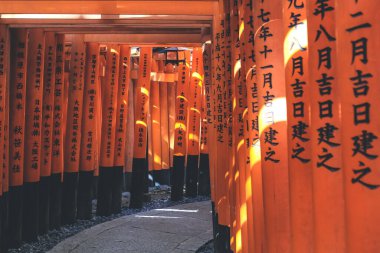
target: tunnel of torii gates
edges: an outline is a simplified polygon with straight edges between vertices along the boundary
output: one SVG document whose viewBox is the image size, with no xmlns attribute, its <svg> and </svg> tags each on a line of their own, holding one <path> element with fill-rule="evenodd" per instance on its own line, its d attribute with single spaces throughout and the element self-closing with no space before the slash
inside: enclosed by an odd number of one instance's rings
<svg viewBox="0 0 380 253">
<path fill-rule="evenodd" d="M 123 181 L 131 194 L 131 207 L 140 208 L 146 196 L 148 173 L 160 184 L 171 185 L 171 200 L 180 200 L 184 196 L 211 195 L 216 252 L 281 253 L 335 252 L 364 253 L 380 252 L 380 114 L 375 112 L 380 104 L 380 22 L 377 12 L 380 6 L 379 0 L 243 0 L 219 1 L 198 1 L 15 1 L 3 1 L 0 5 L 0 101 L 1 237 L 2 249 L 19 246 L 21 242 L 35 240 L 37 235 L 80 219 L 91 219 L 91 199 L 97 198 L 97 215 L 109 215 L 120 212 Z"/>
</svg>

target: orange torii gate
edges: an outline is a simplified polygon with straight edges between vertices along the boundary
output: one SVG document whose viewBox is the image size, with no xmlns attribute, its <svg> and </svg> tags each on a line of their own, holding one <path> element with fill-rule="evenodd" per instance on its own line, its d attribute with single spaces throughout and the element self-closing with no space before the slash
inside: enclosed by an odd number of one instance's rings
<svg viewBox="0 0 380 253">
<path fill-rule="evenodd" d="M 139 77 L 135 86 L 136 99 L 128 93 L 131 44 L 111 46 L 115 54 L 107 53 L 107 61 L 99 51 L 100 42 L 94 40 L 95 36 L 72 34 L 69 27 L 61 27 L 57 33 L 52 25 L 46 32 L 43 26 L 50 20 L 38 20 L 38 28 L 22 28 L 27 23 L 19 19 L 12 25 L 0 25 L 0 175 L 0 196 L 1 236 L 8 234 L 11 247 L 19 246 L 22 240 L 34 240 L 38 235 L 80 218 L 91 218 L 91 182 L 81 179 L 97 177 L 101 166 L 97 214 L 109 214 L 120 212 L 120 189 L 126 153 L 133 154 L 133 168 L 125 166 L 132 175 L 132 207 L 141 207 L 145 197 L 147 168 L 147 143 L 155 140 L 152 154 L 157 156 L 156 170 L 172 168 L 172 200 L 182 199 L 186 162 L 188 172 L 209 167 L 216 252 L 264 253 L 269 252 L 361 252 L 368 253 L 377 252 L 380 246 L 378 208 L 380 184 L 378 167 L 379 133 L 376 108 L 380 90 L 377 85 L 379 77 L 379 29 L 376 0 L 322 0 L 220 0 L 214 1 L 214 16 L 202 25 L 202 42 L 206 40 L 208 30 L 212 31 L 211 44 L 206 43 L 203 55 L 203 65 L 197 73 L 204 71 L 204 86 L 196 85 L 195 75 L 190 77 L 190 54 L 186 52 L 185 62 L 166 66 L 164 79 L 153 79 L 150 73 L 153 47 L 162 45 L 141 46 Z M 193 71 L 202 56 L 198 43 L 194 43 Z M 191 180 L 186 186 L 188 195 L 195 195 L 197 183 Z M 9 12 L 22 5 L 5 1 L 4 6 Z M 208 181 L 207 176 L 201 180 L 200 172 L 198 192 L 208 192 L 200 186 Z M 206 13 L 196 0 L 191 10 Z M 149 117 L 160 127 L 147 129 Z M 159 107 L 160 111 L 149 110 L 149 105 Z M 128 139 L 128 147 L 126 135 L 135 134 L 134 140 Z M 67 4 L 59 11 L 70 10 Z M 191 179 L 197 178 L 198 173 L 192 173 Z M 116 12 L 114 6 L 107 11 Z"/>
</svg>

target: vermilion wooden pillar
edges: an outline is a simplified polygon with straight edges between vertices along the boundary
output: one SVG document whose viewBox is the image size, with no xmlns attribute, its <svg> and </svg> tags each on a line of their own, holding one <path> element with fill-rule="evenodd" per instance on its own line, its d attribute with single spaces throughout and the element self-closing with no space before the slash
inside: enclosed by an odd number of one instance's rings
<svg viewBox="0 0 380 253">
<path fill-rule="evenodd" d="M 24 167 L 24 145 L 25 113 L 26 93 L 26 83 L 27 73 L 26 69 L 27 63 L 28 31 L 25 29 L 15 29 L 10 32 L 11 45 L 10 82 L 10 115 L 14 115 L 10 117 L 9 128 L 12 129 L 10 132 L 9 144 L 10 142 L 9 156 L 14 158 L 9 161 L 9 175 L 10 185 L 9 196 L 10 200 L 9 207 L 10 214 L 9 218 L 10 222 L 9 237 L 9 243 L 10 247 L 19 247 L 22 239 L 22 224 L 23 202 L 23 196 L 22 191 Z"/>
<path fill-rule="evenodd" d="M 23 195 L 25 208 L 23 211 L 23 240 L 30 241 L 37 239 L 39 219 L 39 189 L 41 162 L 41 140 L 43 101 L 44 79 L 44 64 L 45 42 L 45 32 L 41 29 L 30 29 L 29 34 L 28 57 L 27 65 L 26 98 L 25 117 L 25 140 L 24 163 L 24 186 Z"/>
<path fill-rule="evenodd" d="M 54 93 L 53 122 L 52 141 L 51 164 L 55 164 L 51 168 L 50 197 L 49 226 L 51 230 L 59 227 L 61 223 L 62 186 L 62 176 L 64 165 L 64 155 L 63 151 L 64 143 L 64 127 L 65 123 L 64 119 L 66 116 L 64 113 L 64 106 L 66 103 L 64 95 L 64 34 L 57 34 L 55 47 L 56 51 L 55 69 L 53 71 L 55 72 Z"/>
<path fill-rule="evenodd" d="M 153 173 L 155 181 L 160 181 L 159 178 L 160 171 L 162 168 L 162 163 L 161 140 L 161 122 L 160 91 L 157 72 L 162 71 L 159 73 L 163 73 L 163 66 L 161 66 L 160 71 L 158 65 L 162 65 L 164 63 L 157 63 L 157 59 L 152 62 L 152 73 L 156 73 L 155 78 L 157 80 L 152 80 L 151 85 L 151 89 L 150 96 L 151 94 L 150 104 L 151 122 L 152 120 L 151 127 L 151 132 L 152 134 L 151 139 L 152 143 L 153 169 Z"/>
<path fill-rule="evenodd" d="M 0 168 L 1 176 L 0 183 L 1 187 L 0 206 L 0 251 L 7 252 L 8 238 L 8 222 L 9 224 L 8 213 L 9 206 L 8 197 L 9 183 L 8 150 L 9 146 L 8 139 L 8 126 L 9 108 L 8 104 L 9 100 L 9 62 L 10 58 L 9 50 L 10 52 L 9 30 L 6 25 L 0 25 Z"/>
<path fill-rule="evenodd" d="M 307 252 L 312 251 L 314 238 L 313 205 L 313 198 L 312 177 L 311 150 L 310 146 L 311 142 L 310 115 L 310 85 L 308 77 L 308 48 L 306 8 L 308 1 L 283 1 L 284 14 L 283 18 L 284 36 L 285 34 L 284 47 L 284 52 L 285 72 L 287 96 L 288 120 L 288 138 L 289 160 L 289 181 L 291 225 L 291 252 Z M 325 110 L 328 105 L 326 104 L 322 106 Z M 328 113 L 328 109 L 322 112 Z"/>
<path fill-rule="evenodd" d="M 204 83 L 203 87 L 202 98 L 201 139 L 200 155 L 199 168 L 199 177 L 198 194 L 207 196 L 210 195 L 210 187 L 212 178 L 210 178 L 210 172 L 209 147 L 211 139 L 210 138 L 210 132 L 212 128 L 212 104 L 211 100 L 212 92 L 212 68 L 211 63 L 212 59 L 211 50 L 212 49 L 211 44 L 208 43 L 203 45 L 203 57 L 204 79 Z"/>
<path fill-rule="evenodd" d="M 131 207 L 136 208 L 141 208 L 143 203 L 144 184 L 147 168 L 146 164 L 147 134 L 147 120 L 149 104 L 150 86 L 151 79 L 150 75 L 151 71 L 152 51 L 152 47 L 141 47 L 140 52 L 139 67 L 139 71 L 136 92 L 135 123 L 134 130 L 135 134 L 134 145 L 134 151 L 132 171 L 131 200 Z"/>
<path fill-rule="evenodd" d="M 200 148 L 200 132 L 201 110 L 202 93 L 203 85 L 203 70 L 202 47 L 194 47 L 192 55 L 192 65 L 190 82 L 189 97 L 189 114 L 188 121 L 189 119 L 188 130 L 188 147 L 186 173 L 186 196 L 193 197 L 197 196 L 198 172 L 198 167 Z"/>
<path fill-rule="evenodd" d="M 131 186 L 133 158 L 134 134 L 135 114 L 134 115 L 135 101 L 134 97 L 135 98 L 134 94 L 136 93 L 136 88 L 134 84 L 137 81 L 133 79 L 132 75 L 132 71 L 136 73 L 136 72 L 133 68 L 133 59 L 132 57 L 131 74 L 131 81 L 129 86 L 128 105 L 128 111 L 131 113 L 128 113 L 127 123 L 127 127 L 129 130 L 127 131 L 126 148 L 125 181 L 125 187 L 126 191 L 130 192 Z"/>
<path fill-rule="evenodd" d="M 335 2 L 330 0 L 323 4 L 316 1 L 309 2 L 307 6 L 308 30 L 309 72 L 309 78 L 311 97 L 310 95 L 311 111 L 311 132 L 312 154 L 311 158 L 313 173 L 314 233 L 314 252 L 318 253 L 327 252 L 346 252 L 345 233 L 345 202 L 343 178 L 341 133 L 343 125 L 341 123 L 340 106 L 342 94 L 339 92 L 336 80 L 337 61 L 336 57 L 335 6 Z M 325 108 L 331 111 L 330 115 L 323 116 Z"/>
<path fill-rule="evenodd" d="M 120 50 L 120 46 L 111 44 L 107 46 L 106 63 L 104 83 L 102 83 L 102 132 L 101 137 L 100 160 L 97 207 L 97 215 L 108 216 L 112 214 L 112 201 L 113 197 L 112 190 L 114 167 L 115 140 L 116 128 L 116 116 L 118 92 Z"/>
<path fill-rule="evenodd" d="M 72 44 L 70 64 L 69 81 L 68 92 L 67 115 L 64 154 L 64 171 L 62 203 L 62 222 L 66 224 L 74 223 L 76 219 L 77 199 L 78 175 L 79 172 L 80 160 L 82 119 L 83 107 L 84 81 L 86 53 L 86 46 L 84 40 L 84 35 L 76 34 L 71 36 L 71 40 Z"/>
<path fill-rule="evenodd" d="M 229 188 L 229 183 L 230 179 L 235 180 L 235 176 L 231 172 L 233 162 L 230 162 L 232 150 L 232 132 L 230 131 L 231 122 L 230 118 L 232 111 L 230 104 L 231 94 L 231 83 L 227 82 L 232 78 L 226 76 L 232 76 L 231 67 L 230 49 L 226 47 L 230 45 L 229 38 L 230 34 L 229 25 L 229 16 L 228 5 L 221 4 L 220 7 L 221 12 L 215 20 L 214 49 L 216 84 L 216 135 L 216 177 L 217 187 L 215 204 L 217 212 L 216 216 L 217 224 L 217 231 L 216 246 L 218 251 L 229 250 L 230 246 L 230 228 L 233 224 L 230 214 L 230 204 L 234 204 L 228 196 L 235 195 L 232 191 L 234 187 Z"/>
<path fill-rule="evenodd" d="M 96 158 L 98 145 L 97 144 L 99 141 L 97 131 L 97 125 L 99 122 L 97 112 L 97 107 L 101 105 L 98 99 L 98 93 L 99 87 L 98 83 L 99 65 L 99 43 L 86 43 L 86 55 L 84 75 L 84 85 L 83 104 L 81 145 L 80 154 L 80 161 L 77 198 L 77 219 L 91 219 L 92 215 L 92 188 L 94 172 L 96 164 Z"/>
<path fill-rule="evenodd" d="M 249 246 L 250 250 L 255 252 L 264 252 L 265 237 L 264 222 L 263 191 L 262 182 L 261 149 L 259 135 L 259 100 L 257 78 L 256 72 L 255 43 L 254 35 L 256 30 L 258 18 L 255 18 L 254 7 L 254 2 L 251 0 L 244 0 L 239 6 L 239 16 L 240 18 L 239 29 L 241 45 L 241 54 L 243 74 L 246 82 L 247 98 L 246 120 L 244 130 L 245 140 L 245 144 L 247 148 L 246 157 L 246 175 L 247 179 L 246 186 L 246 190 L 248 217 L 248 229 L 250 241 Z M 252 250 L 252 243 L 254 249 Z"/>
<path fill-rule="evenodd" d="M 177 66 L 168 63 L 165 67 L 165 77 L 167 77 L 167 81 L 168 95 L 167 99 L 168 101 L 169 123 L 169 148 L 170 167 L 167 169 L 162 171 L 163 177 L 162 184 L 170 185 L 170 173 L 172 166 L 173 168 L 174 149 L 175 137 L 174 139 L 175 131 L 176 111 L 176 107 L 175 105 L 176 101 L 176 97 L 177 81 L 175 77 L 177 73 Z"/>
<path fill-rule="evenodd" d="M 171 173 L 171 200 L 180 200 L 183 196 L 184 174 L 185 159 L 187 151 L 187 137 L 188 107 L 189 83 L 190 79 L 189 60 L 189 54 L 184 54 L 186 55 L 185 62 L 181 62 L 178 67 L 178 77 L 176 99 L 175 107 L 176 111 L 175 131 L 174 136 L 174 144 L 173 167 Z"/>
<path fill-rule="evenodd" d="M 54 97 L 55 83 L 56 53 L 56 34 L 53 32 L 47 32 L 45 35 L 44 71 L 43 92 L 43 104 L 41 105 L 43 116 L 42 114 L 41 145 L 41 164 L 40 173 L 39 198 L 39 233 L 42 234 L 47 233 L 49 229 L 50 201 L 50 187 L 52 163 L 51 164 L 52 156 L 52 144 L 53 122 Z"/>
<path fill-rule="evenodd" d="M 345 252 L 351 253 L 356 252 L 377 252 L 380 247 L 380 241 L 377 235 L 380 233 L 379 199 L 380 195 L 379 145 L 379 118 L 378 107 L 380 90 L 379 81 L 379 58 L 380 24 L 377 10 L 379 5 L 379 1 L 360 1 L 350 0 L 345 2 L 335 1 L 335 6 L 337 50 L 337 72 L 336 79 L 341 100 L 342 130 L 342 148 L 346 217 L 346 240 L 347 245 Z M 332 33 L 326 29 L 321 34 L 324 38 L 327 32 Z M 325 67 L 325 60 L 321 65 Z M 335 107 L 336 101 L 332 101 Z"/>
<path fill-rule="evenodd" d="M 244 60 L 240 50 L 241 44 L 240 20 L 239 13 L 242 9 L 239 2 L 231 1 L 231 35 L 232 41 L 231 50 L 233 77 L 232 75 L 233 95 L 233 107 L 232 105 L 233 113 L 232 117 L 233 125 L 233 148 L 235 155 L 235 161 L 236 171 L 239 175 L 239 189 L 236 189 L 240 199 L 238 211 L 240 215 L 241 241 L 242 241 L 241 248 L 236 250 L 239 252 L 248 252 L 254 250 L 249 248 L 249 243 L 254 241 L 252 237 L 249 241 L 248 226 L 248 220 L 249 216 L 248 211 L 248 206 L 246 186 L 247 185 L 246 164 L 246 155 L 247 149 L 246 149 L 244 132 L 245 118 L 245 110 L 247 105 L 246 94 L 246 89 L 244 72 L 245 72 L 242 62 Z"/>
<path fill-rule="evenodd" d="M 286 99 L 285 74 L 283 52 L 283 44 L 281 43 L 284 39 L 282 16 L 282 1 L 268 1 L 260 2 L 258 1 L 254 3 L 254 16 L 257 17 L 255 24 L 254 50 L 256 62 L 256 71 L 257 77 L 256 82 L 251 91 L 251 96 L 258 96 L 258 104 L 252 104 L 252 110 L 258 113 L 260 146 L 261 150 L 261 156 L 264 214 L 265 234 L 265 241 L 258 239 L 259 243 L 265 243 L 257 246 L 266 252 L 290 252 L 290 214 L 289 191 L 289 177 L 287 125 Z M 257 182 L 257 178 L 255 178 L 253 183 Z M 259 214 L 261 208 L 257 208 Z"/>
<path fill-rule="evenodd" d="M 170 155 L 169 122 L 169 118 L 168 95 L 168 84 L 165 79 L 164 81 L 160 79 L 159 84 L 160 108 L 160 117 L 161 139 L 161 161 L 162 165 L 161 167 L 160 174 L 163 175 L 163 170 L 167 171 L 170 167 Z M 165 73 L 167 69 L 164 65 L 164 61 L 158 61 L 158 73 Z M 173 66 L 169 66 L 170 69 Z"/>
<path fill-rule="evenodd" d="M 121 206 L 123 175 L 124 170 L 125 166 L 125 160 L 126 140 L 127 132 L 128 98 L 130 79 L 130 61 L 131 63 L 130 54 L 130 46 L 126 45 L 120 45 L 119 79 L 118 98 L 117 106 L 116 125 L 115 144 L 114 167 L 115 165 L 114 171 L 112 189 L 112 205 L 113 213 L 119 213 L 121 210 Z"/>
<path fill-rule="evenodd" d="M 101 143 L 102 133 L 103 121 L 102 117 L 103 109 L 101 105 L 102 103 L 102 90 L 104 86 L 105 81 L 106 65 L 106 57 L 107 49 L 106 45 L 101 45 L 100 48 L 99 65 L 98 86 L 99 86 L 97 96 L 98 94 L 98 99 L 100 106 L 97 107 L 97 117 L 98 121 L 97 125 L 98 143 L 97 151 L 98 151 L 96 158 L 97 158 L 96 162 L 98 167 L 95 168 L 93 182 L 93 198 L 96 199 L 98 195 L 99 176 L 100 158 L 101 150 L 102 148 Z"/>
</svg>

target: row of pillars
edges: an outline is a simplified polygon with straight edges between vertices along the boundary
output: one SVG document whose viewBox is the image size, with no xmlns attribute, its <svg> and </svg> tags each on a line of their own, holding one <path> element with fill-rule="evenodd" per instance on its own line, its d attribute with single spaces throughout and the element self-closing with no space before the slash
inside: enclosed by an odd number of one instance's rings
<svg viewBox="0 0 380 253">
<path fill-rule="evenodd" d="M 311 0 L 225 0 L 219 2 L 220 10 L 214 17 L 211 61 L 212 65 L 212 85 L 205 91 L 209 129 L 209 146 L 211 189 L 214 211 L 214 231 L 216 252 L 279 253 L 291 252 L 350 253 L 372 253 L 380 251 L 380 216 L 378 211 L 380 206 L 379 127 L 380 118 L 376 112 L 380 90 L 379 50 L 380 28 L 376 9 L 380 6 L 378 0 Z"/>
<path fill-rule="evenodd" d="M 8 247 L 17 248 L 24 241 L 35 241 L 38 235 L 44 234 L 65 224 L 72 224 L 78 219 L 92 219 L 93 199 L 97 198 L 96 215 L 103 216 L 120 213 L 123 189 L 131 192 L 130 208 L 141 208 L 148 191 L 148 175 L 152 174 L 155 181 L 172 186 L 172 200 L 182 199 L 185 181 L 187 197 L 210 194 L 208 166 L 207 131 L 203 80 L 203 48 L 198 47 L 177 53 L 180 60 L 168 61 L 165 53 L 160 53 L 152 47 L 141 47 L 138 54 L 128 45 L 85 42 L 82 34 L 59 34 L 38 28 L 11 28 L 0 24 L 0 173 L 0 223 L 1 252 L 6 252 Z"/>
</svg>

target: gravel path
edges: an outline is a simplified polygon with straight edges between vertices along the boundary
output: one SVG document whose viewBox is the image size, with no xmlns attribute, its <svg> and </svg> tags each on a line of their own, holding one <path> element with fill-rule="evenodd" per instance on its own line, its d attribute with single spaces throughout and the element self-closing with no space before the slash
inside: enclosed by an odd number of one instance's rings
<svg viewBox="0 0 380 253">
<path fill-rule="evenodd" d="M 160 186 L 162 187 L 156 187 L 150 188 L 151 200 L 152 201 L 144 203 L 143 208 L 139 209 L 132 209 L 128 208 L 129 202 L 129 193 L 123 193 L 122 208 L 121 213 L 113 215 L 107 217 L 95 216 L 90 220 L 79 220 L 73 224 L 63 226 L 59 229 L 50 231 L 46 235 L 39 236 L 37 241 L 30 243 L 24 243 L 20 248 L 9 250 L 9 253 L 40 253 L 45 252 L 53 248 L 57 244 L 67 238 L 81 231 L 93 226 L 122 216 L 134 214 L 159 208 L 169 207 L 175 205 L 188 203 L 209 200 L 209 197 L 199 196 L 195 198 L 185 198 L 181 201 L 170 201 L 170 188 Z M 93 214 L 95 214 L 96 200 L 93 203 Z"/>
</svg>

